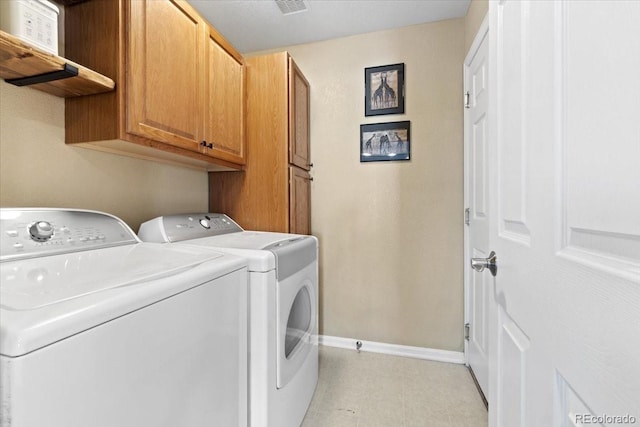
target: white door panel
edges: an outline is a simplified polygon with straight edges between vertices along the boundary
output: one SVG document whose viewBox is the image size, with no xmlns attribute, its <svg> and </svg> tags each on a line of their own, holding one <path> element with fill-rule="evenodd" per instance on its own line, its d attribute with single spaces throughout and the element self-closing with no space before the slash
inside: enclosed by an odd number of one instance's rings
<svg viewBox="0 0 640 427">
<path fill-rule="evenodd" d="M 488 174 L 487 168 L 488 96 L 488 47 L 487 26 L 485 21 L 465 61 L 465 90 L 468 94 L 468 105 L 465 111 L 465 202 L 469 209 L 469 222 L 466 232 L 465 253 L 466 321 L 469 325 L 468 341 L 466 345 L 467 363 L 471 368 L 484 395 L 488 396 L 488 333 L 488 313 L 492 299 L 492 283 L 486 275 L 470 270 L 469 265 L 471 257 L 486 258 L 490 252 L 489 243 L 489 199 L 490 195 L 487 178 Z"/>
<path fill-rule="evenodd" d="M 530 346 L 529 340 L 513 321 L 509 319 L 504 309 L 499 305 L 498 314 L 500 322 L 500 329 L 498 333 L 498 358 L 504 362 L 498 367 L 498 394 L 497 399 L 499 419 L 498 425 L 509 426 L 518 426 L 525 425 L 525 405 L 527 374 L 527 352 Z"/>
<path fill-rule="evenodd" d="M 530 67 L 530 50 L 528 42 L 530 28 L 529 1 L 523 0 L 510 0 L 502 3 L 499 9 L 498 20 L 498 48 L 501 53 L 496 65 L 497 82 L 496 93 L 497 120 L 499 124 L 497 139 L 499 145 L 497 169 L 499 186 L 497 195 L 499 207 L 499 228 L 501 236 L 529 244 L 530 234 L 527 222 L 527 181 L 529 138 L 527 131 L 530 120 L 525 114 L 524 102 L 531 98 L 526 83 Z"/>
<path fill-rule="evenodd" d="M 640 424 L 640 229 L 640 38 L 638 32 L 640 1 L 557 1 L 551 2 L 507 0 L 490 2 L 490 71 L 490 94 L 488 152 L 489 187 L 498 190 L 490 205 L 490 248 L 498 254 L 498 272 L 492 293 L 498 306 L 489 326 L 490 403 L 495 398 L 498 404 L 490 408 L 490 426 L 570 426 L 584 424 L 587 416 L 632 416 Z"/>
<path fill-rule="evenodd" d="M 607 3 L 607 15 L 617 18 L 612 26 L 601 26 L 602 12 L 586 3 L 562 1 L 557 7 L 558 21 L 556 30 L 559 34 L 556 46 L 558 53 L 558 88 L 557 92 L 558 116 L 565 118 L 559 127 L 557 137 L 563 166 L 560 171 L 561 222 L 560 253 L 573 260 L 631 278 L 640 274 L 637 264 L 640 252 L 640 223 L 638 208 L 640 173 L 640 85 L 637 80 L 640 67 L 640 39 L 637 19 L 640 14 L 640 1 Z"/>
</svg>

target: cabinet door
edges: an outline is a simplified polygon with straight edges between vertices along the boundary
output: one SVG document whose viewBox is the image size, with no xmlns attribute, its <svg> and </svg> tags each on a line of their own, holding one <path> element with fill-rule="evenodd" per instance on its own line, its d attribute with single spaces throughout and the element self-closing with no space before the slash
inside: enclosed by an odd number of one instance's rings
<svg viewBox="0 0 640 427">
<path fill-rule="evenodd" d="M 207 26 L 206 51 L 206 66 L 204 112 L 205 125 L 204 138 L 207 144 L 212 144 L 212 148 L 207 148 L 206 153 L 211 156 L 235 163 L 244 164 L 244 65 L 240 54 L 231 53 L 225 42 L 218 42 L 219 37 L 213 29 Z"/>
<path fill-rule="evenodd" d="M 289 113 L 290 130 L 289 153 L 289 162 L 306 170 L 310 170 L 310 130 L 309 126 L 310 116 L 309 110 L 310 94 L 309 83 L 299 69 L 293 60 L 289 57 L 289 102 L 290 106 Z"/>
<path fill-rule="evenodd" d="M 200 145 L 203 68 L 201 61 L 203 49 L 202 40 L 204 22 L 185 1 L 173 0 L 143 0 L 129 2 L 129 17 L 126 72 L 127 78 L 126 132 L 194 151 L 200 151 Z"/>
<path fill-rule="evenodd" d="M 311 234 L 311 210 L 310 187 L 311 178 L 308 172 L 291 165 L 289 168 L 290 188 L 290 203 L 289 207 L 290 223 L 289 232 L 296 234 Z"/>
</svg>

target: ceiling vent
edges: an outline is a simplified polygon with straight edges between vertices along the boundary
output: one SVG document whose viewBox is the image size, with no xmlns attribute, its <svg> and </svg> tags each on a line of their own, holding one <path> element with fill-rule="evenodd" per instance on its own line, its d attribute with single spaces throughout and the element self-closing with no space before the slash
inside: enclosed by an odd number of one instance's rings
<svg viewBox="0 0 640 427">
<path fill-rule="evenodd" d="M 284 15 L 288 15 L 301 12 L 308 10 L 308 4 L 303 0 L 275 0 L 279 8 Z"/>
</svg>

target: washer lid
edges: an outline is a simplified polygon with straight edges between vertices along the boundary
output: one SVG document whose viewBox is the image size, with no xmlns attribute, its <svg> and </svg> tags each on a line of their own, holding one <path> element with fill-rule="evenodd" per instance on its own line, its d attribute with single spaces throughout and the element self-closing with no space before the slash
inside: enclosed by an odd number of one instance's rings
<svg viewBox="0 0 640 427">
<path fill-rule="evenodd" d="M 249 265 L 249 271 L 260 272 L 264 272 L 276 269 L 276 258 L 268 248 L 284 244 L 291 241 L 296 241 L 310 237 L 308 236 L 296 235 L 284 233 L 252 231 L 243 231 L 179 242 L 188 245 L 193 245 L 211 247 L 229 253 L 247 258 Z"/>
<path fill-rule="evenodd" d="M 147 243 L 138 243 L 130 245 L 0 263 L 0 353 L 7 356 L 15 356 L 24 354 L 132 311 L 240 268 L 246 265 L 242 260 L 213 251 L 197 250 L 193 248 Z"/>
</svg>

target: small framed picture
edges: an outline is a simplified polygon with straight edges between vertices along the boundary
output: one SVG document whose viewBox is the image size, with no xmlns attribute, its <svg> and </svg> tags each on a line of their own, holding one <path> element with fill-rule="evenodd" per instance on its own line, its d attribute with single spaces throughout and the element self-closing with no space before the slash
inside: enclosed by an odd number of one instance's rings
<svg viewBox="0 0 640 427">
<path fill-rule="evenodd" d="M 370 116 L 392 114 L 404 114 L 404 63 L 397 64 L 367 68 L 365 68 L 365 116 Z"/>
<path fill-rule="evenodd" d="M 370 124 L 364 124 L 360 125 L 360 162 L 410 160 L 410 121 L 395 122 Z"/>
</svg>

